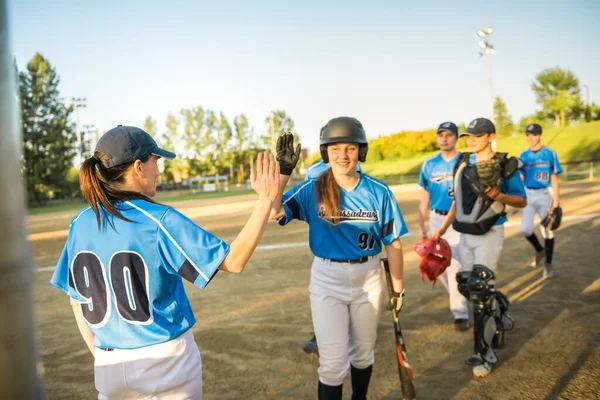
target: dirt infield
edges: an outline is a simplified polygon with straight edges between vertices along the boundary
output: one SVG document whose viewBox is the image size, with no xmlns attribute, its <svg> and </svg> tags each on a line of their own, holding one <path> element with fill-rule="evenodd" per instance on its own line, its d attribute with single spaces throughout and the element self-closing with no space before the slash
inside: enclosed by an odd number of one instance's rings
<svg viewBox="0 0 600 400">
<path fill-rule="evenodd" d="M 526 267 L 534 251 L 519 233 L 518 216 L 512 216 L 506 230 L 506 239 L 498 272 L 499 287 L 511 300 L 510 313 L 516 321 L 516 328 L 507 334 L 506 348 L 498 351 L 500 361 L 489 378 L 476 379 L 463 361 L 472 351 L 472 330 L 464 333 L 455 332 L 448 306 L 448 297 L 441 284 L 432 289 L 419 278 L 416 255 L 412 250 L 415 236 L 403 239 L 406 264 L 406 296 L 401 318 L 411 364 L 415 373 L 418 399 L 595 399 L 600 391 L 600 271 L 595 250 L 600 242 L 600 181 L 563 184 L 561 193 L 565 220 L 556 236 L 554 265 L 558 276 L 550 280 L 543 280 L 540 270 Z M 198 321 L 193 331 L 203 357 L 204 399 L 316 399 L 318 357 L 302 353 L 301 344 L 310 337 L 312 328 L 307 287 L 312 256 L 308 247 L 299 245 L 294 247 L 261 249 L 255 253 L 245 271 L 239 275 L 220 273 L 204 291 L 190 286 L 186 288 Z M 66 296 L 48 284 L 52 271 L 37 271 L 35 285 L 36 324 L 46 391 L 50 399 L 91 399 L 97 396 L 93 382 L 93 359 L 79 334 Z M 195 222 L 229 242 L 234 239 L 251 210 L 253 196 L 241 196 L 237 198 L 175 203 L 175 207 L 192 217 Z M 386 311 L 381 320 L 369 399 L 401 399 L 394 349 L 393 331 L 390 314 Z M 66 237 L 65 231 L 73 213 L 37 215 L 29 218 L 30 238 L 38 268 L 52 266 L 58 258 Z M 307 242 L 307 226 L 295 221 L 285 229 L 271 223 L 260 246 Z M 410 231 L 417 232 L 417 190 L 395 187 L 395 192 Z M 350 399 L 351 388 L 347 378 L 344 399 Z"/>
</svg>

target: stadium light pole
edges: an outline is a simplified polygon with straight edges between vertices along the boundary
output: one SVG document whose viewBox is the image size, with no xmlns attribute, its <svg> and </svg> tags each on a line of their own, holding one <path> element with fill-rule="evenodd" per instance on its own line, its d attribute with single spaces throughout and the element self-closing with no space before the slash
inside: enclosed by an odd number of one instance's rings
<svg viewBox="0 0 600 400">
<path fill-rule="evenodd" d="M 80 125 L 79 108 L 86 108 L 86 98 L 72 97 L 68 103 L 64 106 L 70 109 L 74 109 L 76 114 L 76 126 L 77 148 L 77 158 L 75 163 L 77 167 L 81 164 L 83 160 L 81 152 L 81 141 L 82 143 Z"/>
<path fill-rule="evenodd" d="M 494 102 L 494 98 L 492 78 L 492 74 L 491 55 L 495 53 L 494 47 L 489 41 L 489 36 L 492 34 L 493 30 L 491 26 L 486 26 L 485 28 L 476 32 L 475 37 L 478 41 L 478 45 L 480 48 L 480 57 L 487 56 L 488 72 L 488 82 L 490 93 L 492 105 L 491 109 L 492 111 L 491 116 L 492 121 L 494 117 L 493 106 Z"/>
<path fill-rule="evenodd" d="M 0 246 L 0 399 L 41 399 L 45 397 L 36 369 L 37 353 L 34 330 L 32 283 L 35 279 L 31 249 L 27 241 L 24 187 L 21 166 L 22 136 L 19 122 L 14 58 L 9 45 L 8 8 L 6 0 L 0 0 L 0 188 L 0 219 L 4 233 Z"/>
</svg>

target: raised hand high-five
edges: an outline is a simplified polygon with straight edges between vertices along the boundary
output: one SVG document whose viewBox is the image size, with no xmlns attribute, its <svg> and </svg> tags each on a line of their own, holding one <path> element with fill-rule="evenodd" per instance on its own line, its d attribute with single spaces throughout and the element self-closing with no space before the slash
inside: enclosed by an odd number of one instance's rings
<svg viewBox="0 0 600 400">
<path fill-rule="evenodd" d="M 301 146 L 299 143 L 294 151 L 294 138 L 292 133 L 285 133 L 278 138 L 276 146 L 277 158 L 276 158 L 280 165 L 280 174 L 290 176 L 298 161 L 299 162 Z"/>
<path fill-rule="evenodd" d="M 277 198 L 279 190 L 280 172 L 280 166 L 273 155 L 266 151 L 258 154 L 256 162 L 256 171 L 251 163 L 250 179 L 252 189 L 262 198 L 268 199 L 272 202 Z"/>
</svg>

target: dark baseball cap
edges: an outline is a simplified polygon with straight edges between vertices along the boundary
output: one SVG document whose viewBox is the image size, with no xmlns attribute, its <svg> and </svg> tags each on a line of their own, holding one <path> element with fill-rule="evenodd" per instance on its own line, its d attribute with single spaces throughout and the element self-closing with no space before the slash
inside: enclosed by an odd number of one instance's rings
<svg viewBox="0 0 600 400">
<path fill-rule="evenodd" d="M 533 123 L 531 124 L 529 124 L 526 129 L 526 134 L 542 135 L 542 128 L 539 124 Z"/>
<path fill-rule="evenodd" d="M 107 168 L 109 168 L 123 164 L 133 162 L 139 159 L 143 159 L 153 154 L 168 159 L 173 159 L 177 156 L 171 152 L 158 147 L 157 143 L 148 133 L 138 127 L 117 125 L 117 127 L 109 130 L 100 138 L 96 146 L 95 151 L 102 152 L 108 157 L 108 161 L 102 164 Z"/>
<path fill-rule="evenodd" d="M 445 122 L 441 124 L 440 124 L 438 128 L 436 133 L 441 133 L 439 132 L 447 131 L 453 134 L 458 136 L 458 128 L 455 123 L 449 122 Z"/>
<path fill-rule="evenodd" d="M 485 134 L 496 133 L 495 126 L 491 121 L 485 118 L 477 118 L 470 123 L 467 127 L 464 134 L 461 134 L 460 137 L 470 135 L 477 136 L 481 136 Z"/>
</svg>

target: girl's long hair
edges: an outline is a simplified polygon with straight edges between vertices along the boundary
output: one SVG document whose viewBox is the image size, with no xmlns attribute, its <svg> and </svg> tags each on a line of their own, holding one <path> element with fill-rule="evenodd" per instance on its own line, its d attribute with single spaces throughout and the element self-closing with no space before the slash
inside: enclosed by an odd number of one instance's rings
<svg viewBox="0 0 600 400">
<path fill-rule="evenodd" d="M 324 213 L 329 221 L 336 222 L 340 215 L 341 205 L 341 193 L 340 188 L 335 179 L 331 168 L 330 168 L 324 172 L 317 178 L 315 183 L 317 196 L 320 204 L 322 203 L 324 207 Z"/>
<path fill-rule="evenodd" d="M 108 157 L 103 153 L 99 152 L 95 152 L 93 156 L 84 161 L 80 170 L 80 183 L 82 191 L 86 201 L 95 213 L 99 231 L 102 227 L 102 224 L 105 220 L 114 230 L 114 226 L 108 216 L 110 214 L 119 219 L 129 222 L 133 222 L 121 214 L 119 210 L 114 204 L 114 202 L 138 199 L 142 199 L 152 203 L 156 203 L 152 199 L 138 192 L 118 190 L 118 185 L 124 183 L 127 170 L 133 165 L 133 162 L 119 165 L 107 169 L 102 163 L 108 161 Z M 140 162 L 147 162 L 150 157 L 150 155 Z"/>
</svg>

